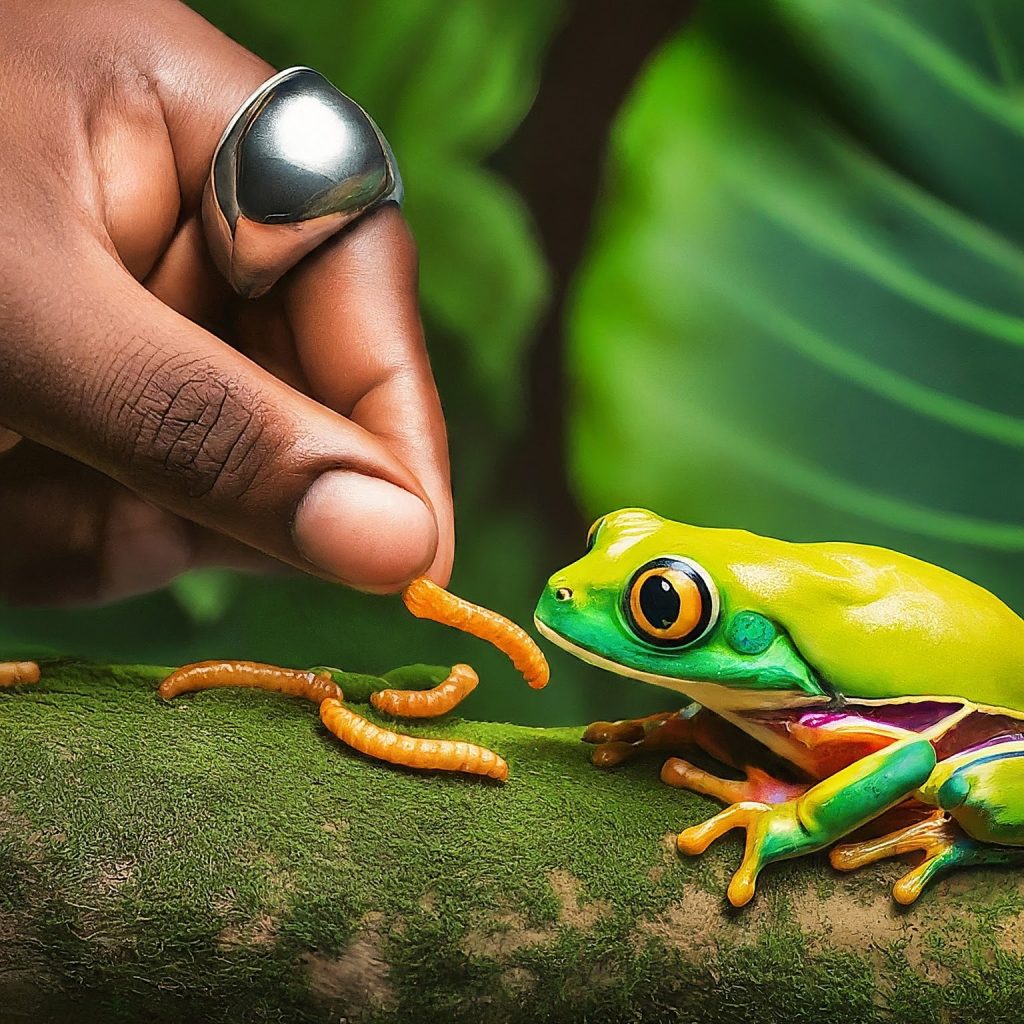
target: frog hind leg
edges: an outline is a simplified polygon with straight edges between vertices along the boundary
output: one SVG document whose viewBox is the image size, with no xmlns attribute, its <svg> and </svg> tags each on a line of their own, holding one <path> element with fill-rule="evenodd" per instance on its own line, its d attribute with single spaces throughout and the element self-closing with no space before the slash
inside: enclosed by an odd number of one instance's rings
<svg viewBox="0 0 1024 1024">
<path fill-rule="evenodd" d="M 715 839 L 737 827 L 747 832 L 743 859 L 728 888 L 728 897 L 733 906 L 743 906 L 753 897 L 758 873 L 770 863 L 823 849 L 903 801 L 926 782 L 937 764 L 934 749 L 929 741 L 913 735 L 875 751 L 816 784 L 798 796 L 777 804 L 760 801 L 737 802 L 702 824 L 685 829 L 677 838 L 679 851 L 692 855 L 702 853 Z"/>
<path fill-rule="evenodd" d="M 893 896 L 901 905 L 913 903 L 931 880 L 954 869 L 976 866 L 1024 864 L 1024 743 L 1013 741 L 979 749 L 970 755 L 959 755 L 940 765 L 921 791 L 920 796 L 938 807 L 927 819 L 866 842 L 837 845 L 830 854 L 833 865 L 840 870 L 848 871 L 886 858 L 916 852 L 924 853 L 923 860 L 894 884 Z"/>
</svg>

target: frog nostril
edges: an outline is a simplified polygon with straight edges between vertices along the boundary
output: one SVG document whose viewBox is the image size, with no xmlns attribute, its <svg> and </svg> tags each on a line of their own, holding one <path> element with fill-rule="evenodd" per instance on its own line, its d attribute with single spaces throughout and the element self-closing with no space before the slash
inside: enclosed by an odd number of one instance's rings
<svg viewBox="0 0 1024 1024">
<path fill-rule="evenodd" d="M 566 602 L 572 599 L 573 592 L 570 588 L 562 586 L 556 589 L 554 596 L 556 601 L 562 602 Z"/>
</svg>

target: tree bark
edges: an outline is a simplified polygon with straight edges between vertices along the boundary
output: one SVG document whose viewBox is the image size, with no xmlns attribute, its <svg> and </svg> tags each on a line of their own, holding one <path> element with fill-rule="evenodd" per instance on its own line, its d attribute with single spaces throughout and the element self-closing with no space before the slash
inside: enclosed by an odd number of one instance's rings
<svg viewBox="0 0 1024 1024">
<path fill-rule="evenodd" d="M 727 907 L 722 893 L 740 852 L 736 839 L 722 841 L 700 860 L 679 858 L 671 834 L 714 813 L 709 801 L 660 785 L 656 759 L 604 773 L 590 765 L 576 729 L 538 729 L 454 720 L 411 727 L 419 734 L 471 739 L 499 751 L 512 766 L 507 784 L 393 769 L 352 754 L 324 731 L 311 705 L 272 694 L 220 690 L 162 703 L 154 694 L 161 670 L 46 664 L 41 685 L 0 695 L 0 1020 L 7 1021 L 448 1021 L 724 1022 L 1018 1020 L 1024 981 L 1024 899 L 1017 874 L 1006 870 L 975 871 L 938 884 L 908 911 L 895 908 L 887 888 L 907 866 L 896 862 L 839 877 L 820 855 L 767 869 L 753 904 L 739 912 Z"/>
</svg>

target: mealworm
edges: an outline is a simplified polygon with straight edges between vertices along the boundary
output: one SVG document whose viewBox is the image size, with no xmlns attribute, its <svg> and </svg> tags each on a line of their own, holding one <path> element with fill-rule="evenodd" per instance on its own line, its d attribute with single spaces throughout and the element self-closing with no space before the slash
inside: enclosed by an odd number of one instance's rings
<svg viewBox="0 0 1024 1024">
<path fill-rule="evenodd" d="M 416 617 L 429 619 L 461 630 L 489 642 L 508 656 L 530 686 L 537 689 L 547 686 L 550 673 L 545 657 L 536 644 L 523 629 L 503 616 L 458 597 L 439 587 L 424 577 L 419 577 L 406 587 L 402 595 L 406 607 Z"/>
<path fill-rule="evenodd" d="M 0 688 L 6 688 L 24 684 L 33 684 L 38 682 L 40 678 L 40 670 L 38 665 L 33 662 L 10 662 L 8 663 L 0 663 Z"/>
<path fill-rule="evenodd" d="M 329 698 L 320 705 L 321 720 L 330 732 L 348 746 L 372 758 L 416 769 L 462 772 L 490 777 L 502 781 L 507 779 L 509 770 L 506 762 L 492 751 L 469 742 L 419 738 L 393 732 L 380 727 L 349 710 L 337 699 Z"/>
<path fill-rule="evenodd" d="M 457 664 L 452 669 L 446 679 L 431 689 L 419 690 L 384 689 L 371 694 L 370 699 L 373 706 L 379 710 L 398 717 L 417 718 L 435 717 L 448 713 L 476 688 L 480 679 L 470 665 Z"/>
<path fill-rule="evenodd" d="M 182 693 L 221 687 L 250 687 L 302 697 L 318 704 L 328 698 L 343 698 L 339 687 L 325 675 L 246 661 L 208 661 L 185 666 L 168 676 L 158 689 L 159 695 L 168 700 Z"/>
</svg>

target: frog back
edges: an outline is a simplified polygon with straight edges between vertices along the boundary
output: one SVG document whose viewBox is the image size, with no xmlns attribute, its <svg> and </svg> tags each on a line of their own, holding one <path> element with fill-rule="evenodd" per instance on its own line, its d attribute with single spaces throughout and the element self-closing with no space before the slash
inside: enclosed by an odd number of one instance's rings
<svg viewBox="0 0 1024 1024">
<path fill-rule="evenodd" d="M 725 611 L 755 610 L 784 626 L 803 658 L 822 679 L 848 697 L 891 699 L 920 696 L 951 696 L 1024 714 L 1024 622 L 1011 608 L 984 588 L 946 569 L 891 550 L 852 543 L 794 543 L 764 538 L 742 531 L 679 527 L 683 532 L 675 546 L 684 546 L 718 581 Z"/>
</svg>

